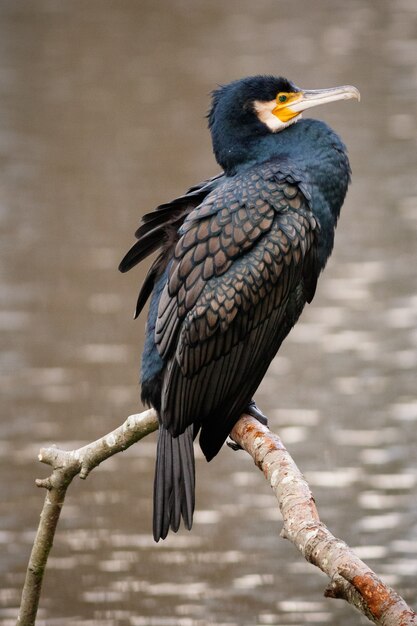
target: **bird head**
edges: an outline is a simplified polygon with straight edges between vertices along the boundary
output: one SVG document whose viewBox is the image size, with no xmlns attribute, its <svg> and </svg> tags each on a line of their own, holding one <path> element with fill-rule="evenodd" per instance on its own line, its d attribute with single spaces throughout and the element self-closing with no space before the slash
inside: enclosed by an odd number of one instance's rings
<svg viewBox="0 0 417 626">
<path fill-rule="evenodd" d="M 359 91 L 351 85 L 319 90 L 302 90 L 285 78 L 270 76 L 254 76 L 235 81 L 220 87 L 213 92 L 212 106 L 208 116 L 215 154 L 218 162 L 227 170 L 229 162 L 241 160 L 242 150 L 247 154 L 253 147 L 252 140 L 271 133 L 278 133 L 299 120 L 305 110 L 319 105 L 343 99 L 360 98 Z"/>
</svg>

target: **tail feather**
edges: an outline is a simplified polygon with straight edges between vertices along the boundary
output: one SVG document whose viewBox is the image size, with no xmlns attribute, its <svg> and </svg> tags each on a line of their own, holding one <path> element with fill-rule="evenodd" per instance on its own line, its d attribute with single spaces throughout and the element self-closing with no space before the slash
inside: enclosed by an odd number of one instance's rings
<svg viewBox="0 0 417 626">
<path fill-rule="evenodd" d="M 190 426 L 191 435 L 185 438 L 180 438 L 179 441 L 180 454 L 182 458 L 186 459 L 186 463 L 188 471 L 184 472 L 182 488 L 184 495 L 181 500 L 181 511 L 184 522 L 187 529 L 190 530 L 192 526 L 195 501 L 195 468 L 193 444 L 193 430 Z M 187 493 L 192 494 L 192 498 L 187 497 Z"/>
<path fill-rule="evenodd" d="M 157 478 L 165 475 L 165 453 L 159 451 L 161 438 L 159 434 L 158 445 L 158 451 L 156 461 L 154 491 L 154 515 L 153 524 L 154 526 L 153 531 L 155 540 L 158 541 L 157 535 L 165 537 L 168 531 L 168 525 L 166 528 L 163 526 L 166 513 L 165 509 L 168 510 L 168 507 L 165 502 L 165 488 L 169 494 L 171 491 L 171 487 L 167 479 L 165 482 L 162 489 L 157 487 Z"/>
<path fill-rule="evenodd" d="M 181 517 L 181 502 L 183 497 L 181 488 L 182 472 L 180 453 L 178 442 L 174 442 L 171 448 L 172 474 L 172 484 L 173 488 L 170 495 L 171 528 L 175 533 L 179 529 Z"/>
<path fill-rule="evenodd" d="M 189 426 L 184 432 L 175 438 L 161 425 L 159 430 L 154 487 L 154 500 L 153 533 L 155 541 L 166 538 L 170 527 L 176 533 L 182 516 L 187 529 L 191 529 L 195 502 L 195 469 L 193 445 L 193 425 Z"/>
</svg>

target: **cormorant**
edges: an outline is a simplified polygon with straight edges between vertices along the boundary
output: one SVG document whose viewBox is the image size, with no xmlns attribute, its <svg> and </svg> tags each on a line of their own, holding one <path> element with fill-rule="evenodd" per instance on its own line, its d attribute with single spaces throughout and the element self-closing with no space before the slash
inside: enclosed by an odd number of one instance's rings
<svg viewBox="0 0 417 626">
<path fill-rule="evenodd" d="M 263 420 L 252 398 L 282 342 L 297 320 L 306 302 L 312 302 L 318 277 L 332 251 L 336 224 L 350 179 L 350 167 L 345 147 L 338 135 L 323 122 L 311 119 L 300 120 L 302 112 L 311 107 L 341 99 L 359 98 L 358 90 L 351 86 L 312 91 L 302 90 L 283 77 L 256 76 L 235 81 L 214 90 L 208 119 L 215 157 L 223 172 L 189 189 L 187 193 L 145 215 L 136 233 L 137 241 L 123 259 L 119 269 L 124 273 L 157 249 L 160 253 L 150 267 L 137 301 L 136 318 L 150 296 L 150 301 L 141 371 L 141 398 L 156 409 L 160 423 L 155 474 L 153 531 L 155 540 L 166 537 L 169 527 L 177 532 L 182 517 L 187 528 L 191 529 L 194 507 L 195 475 L 193 441 L 200 431 L 200 447 L 208 461 L 216 455 L 242 412 L 248 411 Z"/>
</svg>

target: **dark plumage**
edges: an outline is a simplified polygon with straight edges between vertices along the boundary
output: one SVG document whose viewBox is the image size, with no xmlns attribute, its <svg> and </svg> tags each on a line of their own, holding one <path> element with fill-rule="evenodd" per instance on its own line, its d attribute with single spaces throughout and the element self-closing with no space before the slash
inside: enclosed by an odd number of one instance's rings
<svg viewBox="0 0 417 626">
<path fill-rule="evenodd" d="M 305 305 L 313 299 L 318 277 L 332 251 L 334 231 L 350 178 L 350 170 L 345 148 L 338 136 L 323 122 L 308 120 L 297 121 L 301 105 L 312 106 L 325 92 L 302 92 L 286 79 L 260 76 L 237 81 L 215 90 L 209 120 L 215 157 L 225 172 L 192 188 L 184 195 L 144 216 L 136 235 L 138 240 L 122 261 L 120 269 L 125 272 L 157 249 L 161 252 L 150 268 L 138 299 L 136 316 L 151 295 L 141 373 L 142 399 L 157 409 L 160 423 L 154 491 L 154 538 L 165 538 L 170 526 L 176 532 L 182 515 L 187 528 L 191 528 L 194 505 L 194 465 L 193 440 L 200 431 L 200 445 L 208 461 L 215 456 L 242 412 L 247 408 L 271 361 Z M 353 88 L 343 87 L 324 101 L 357 96 Z"/>
</svg>

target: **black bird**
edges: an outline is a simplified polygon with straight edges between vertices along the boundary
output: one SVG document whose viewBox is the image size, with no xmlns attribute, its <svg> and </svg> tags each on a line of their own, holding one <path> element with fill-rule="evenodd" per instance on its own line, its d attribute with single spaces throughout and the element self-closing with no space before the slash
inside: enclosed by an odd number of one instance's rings
<svg viewBox="0 0 417 626">
<path fill-rule="evenodd" d="M 122 260 L 119 269 L 124 273 L 157 249 L 159 254 L 150 268 L 138 298 L 136 317 L 151 296 L 141 373 L 142 400 L 157 410 L 160 422 L 154 488 L 154 513 L 153 530 L 155 541 L 166 537 L 169 527 L 177 532 L 182 517 L 187 528 L 191 529 L 194 506 L 195 475 L 193 441 L 200 431 L 200 446 L 208 461 L 216 455 L 242 412 L 247 411 L 263 419 L 252 398 L 282 342 L 297 320 L 306 302 L 312 302 L 318 277 L 332 251 L 336 224 L 350 179 L 350 168 L 344 143 L 324 122 L 310 119 L 300 120 L 302 112 L 311 107 L 341 99 L 359 98 L 358 90 L 351 86 L 313 91 L 302 90 L 283 77 L 255 76 L 233 82 L 215 90 L 208 118 L 215 157 L 224 172 L 193 187 L 184 195 L 145 215 L 136 234 L 138 240 Z"/>
</svg>

